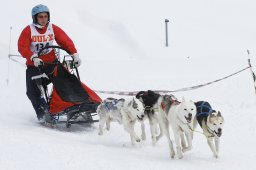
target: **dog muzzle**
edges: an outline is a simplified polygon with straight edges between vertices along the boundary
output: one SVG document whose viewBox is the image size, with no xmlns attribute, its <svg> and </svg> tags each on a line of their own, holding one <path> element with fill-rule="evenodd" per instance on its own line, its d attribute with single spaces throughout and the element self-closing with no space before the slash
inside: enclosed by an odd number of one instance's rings
<svg viewBox="0 0 256 170">
<path fill-rule="evenodd" d="M 220 129 L 219 128 L 217 132 L 215 131 L 214 130 L 215 135 L 218 135 L 216 136 L 221 137 L 222 133 L 222 130 Z"/>
<path fill-rule="evenodd" d="M 192 116 L 187 116 L 189 117 L 184 116 L 187 122 L 190 123 L 192 122 Z"/>
<path fill-rule="evenodd" d="M 143 114 L 140 118 L 137 114 L 137 118 L 141 121 L 143 120 L 144 116 Z"/>
</svg>

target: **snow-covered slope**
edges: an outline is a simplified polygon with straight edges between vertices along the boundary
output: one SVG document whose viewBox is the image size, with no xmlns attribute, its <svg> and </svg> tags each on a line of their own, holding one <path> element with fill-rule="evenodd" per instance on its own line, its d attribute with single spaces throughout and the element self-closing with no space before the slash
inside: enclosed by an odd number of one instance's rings
<svg viewBox="0 0 256 170">
<path fill-rule="evenodd" d="M 174 93 L 180 100 L 183 96 L 194 101 L 203 100 L 209 101 L 215 109 L 220 110 L 224 116 L 225 122 L 223 135 L 221 142 L 220 158 L 217 160 L 213 157 L 204 137 L 200 134 L 195 134 L 192 151 L 184 154 L 184 160 L 170 159 L 166 138 L 161 139 L 156 147 L 152 147 L 148 123 L 146 123 L 147 140 L 135 146 L 131 146 L 129 136 L 118 123 L 111 124 L 111 131 L 98 137 L 98 123 L 91 127 L 87 127 L 75 125 L 68 132 L 65 128 L 51 129 L 40 126 L 37 121 L 32 107 L 26 96 L 25 73 L 25 67 L 21 64 L 11 61 L 8 68 L 9 34 L 10 25 L 12 28 L 12 38 L 11 53 L 18 54 L 16 44 L 20 33 L 25 26 L 31 23 L 30 11 L 33 6 L 42 3 L 48 5 L 51 11 L 51 18 L 52 22 L 63 28 L 75 43 L 84 64 L 79 68 L 82 81 L 95 90 L 109 90 L 128 91 L 154 89 L 174 90 L 180 88 L 200 84 L 223 77 L 247 66 L 247 48 L 251 51 L 252 64 L 256 67 L 256 25 L 254 21 L 256 2 L 248 0 L 220 0 L 170 1 L 162 0 L 149 2 L 145 0 L 137 1 L 133 0 L 125 1 L 112 0 L 106 1 L 59 1 L 24 1 L 11 0 L 5 2 L 0 13 L 3 17 L 1 29 L 0 50 L 0 101 L 1 105 L 0 120 L 0 169 L 112 169 L 234 169 L 255 169 L 254 162 L 256 158 L 255 148 L 256 122 L 255 112 L 256 108 L 256 98 L 253 87 L 252 78 L 248 70 L 218 83 L 192 91 Z M 170 19 L 169 28 L 170 47 L 165 48 L 164 25 L 164 18 Z M 126 97 L 103 94 L 99 94 L 103 99 L 110 96 L 115 97 Z M 138 126 L 135 130 L 140 133 Z M 9 79 L 9 85 L 5 82 Z"/>
</svg>

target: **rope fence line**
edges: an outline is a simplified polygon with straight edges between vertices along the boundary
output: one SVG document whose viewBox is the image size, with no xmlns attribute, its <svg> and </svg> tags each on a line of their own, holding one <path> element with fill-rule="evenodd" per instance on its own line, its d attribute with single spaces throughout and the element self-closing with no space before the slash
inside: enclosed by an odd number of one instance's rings
<svg viewBox="0 0 256 170">
<path fill-rule="evenodd" d="M 167 91 L 160 91 L 158 92 L 166 93 L 177 92 L 184 91 L 188 91 L 196 89 L 212 84 L 223 80 L 233 76 L 246 70 L 252 67 L 250 66 L 247 67 L 236 72 L 222 78 L 209 82 L 202 84 L 189 87 L 179 89 L 175 90 L 171 91 L 173 90 Z"/>
<path fill-rule="evenodd" d="M 202 84 L 189 87 L 182 88 L 175 90 L 151 90 L 160 94 L 164 94 L 177 92 L 186 91 L 194 90 L 200 88 L 205 87 L 203 86 L 207 86 L 209 85 L 223 80 L 233 76 L 242 72 L 252 67 L 251 66 L 250 64 L 249 66 L 236 72 L 222 78 L 209 82 Z M 136 95 L 139 91 L 126 92 L 120 91 L 107 91 L 95 90 L 95 92 L 102 93 L 110 94 L 123 95 L 132 96 Z M 255 86 L 256 86 L 256 82 L 254 81 Z"/>
<path fill-rule="evenodd" d="M 250 60 L 250 52 L 251 51 L 247 50 L 248 56 L 248 62 L 250 69 L 253 79 L 254 83 L 255 95 L 256 93 L 256 77 L 252 69 L 252 68 Z"/>
</svg>

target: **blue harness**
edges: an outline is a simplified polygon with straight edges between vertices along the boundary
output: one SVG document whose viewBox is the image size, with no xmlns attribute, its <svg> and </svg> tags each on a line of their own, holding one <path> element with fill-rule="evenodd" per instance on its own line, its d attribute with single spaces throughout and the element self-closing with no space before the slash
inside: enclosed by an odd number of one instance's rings
<svg viewBox="0 0 256 170">
<path fill-rule="evenodd" d="M 217 111 L 213 110 L 211 106 L 208 102 L 204 101 L 200 101 L 195 103 L 197 111 L 196 116 L 197 119 L 199 124 L 200 124 L 201 127 L 202 125 L 202 121 L 203 119 L 207 119 L 208 115 L 211 113 L 215 112 Z"/>
<path fill-rule="evenodd" d="M 112 110 L 116 110 L 117 108 L 116 103 L 117 105 L 118 99 L 115 99 L 115 100 L 108 102 L 107 101 L 104 105 L 105 107 L 108 111 Z"/>
<path fill-rule="evenodd" d="M 197 111 L 196 115 L 197 117 L 203 115 L 204 115 L 208 116 L 210 112 L 211 114 L 213 111 L 211 106 L 208 102 L 204 101 L 200 101 L 195 103 L 196 105 Z"/>
</svg>

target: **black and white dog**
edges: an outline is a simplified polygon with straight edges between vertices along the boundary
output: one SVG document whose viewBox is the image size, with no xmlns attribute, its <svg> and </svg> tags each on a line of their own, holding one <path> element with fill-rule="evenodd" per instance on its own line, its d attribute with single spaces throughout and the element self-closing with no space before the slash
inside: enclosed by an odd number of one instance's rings
<svg viewBox="0 0 256 170">
<path fill-rule="evenodd" d="M 160 135 L 158 133 L 158 128 L 162 129 L 160 128 L 162 127 L 158 127 L 159 123 L 158 116 L 159 109 L 158 104 L 158 100 L 162 100 L 159 98 L 162 98 L 160 94 L 155 93 L 154 91 L 149 90 L 147 91 L 139 91 L 141 92 L 137 93 L 136 98 L 143 104 L 144 110 L 144 114 L 148 117 L 149 121 L 150 128 L 152 140 L 153 145 L 155 145 L 157 141 L 157 135 L 161 136 L 162 136 L 162 130 L 160 130 Z"/>
<path fill-rule="evenodd" d="M 206 101 L 197 101 L 199 102 L 195 102 L 196 108 L 197 108 L 196 119 L 194 119 L 193 126 L 194 124 L 194 129 L 196 128 L 197 124 L 199 124 L 203 131 L 203 133 L 205 136 L 207 140 L 207 142 L 210 148 L 213 153 L 214 157 L 217 158 L 219 157 L 219 146 L 220 138 L 222 134 L 223 129 L 224 119 L 220 112 L 218 111 L 217 113 L 216 111 L 212 109 L 211 105 Z M 215 142 L 213 143 L 213 138 Z"/>
</svg>

